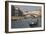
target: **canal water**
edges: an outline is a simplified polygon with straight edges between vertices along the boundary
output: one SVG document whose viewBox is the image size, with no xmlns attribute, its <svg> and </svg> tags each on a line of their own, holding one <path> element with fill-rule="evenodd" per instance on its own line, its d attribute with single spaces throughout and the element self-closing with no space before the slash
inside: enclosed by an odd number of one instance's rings
<svg viewBox="0 0 46 34">
<path fill-rule="evenodd" d="M 41 18 L 39 17 L 35 18 L 30 18 L 17 20 L 18 21 L 12 20 L 11 23 L 11 28 L 30 28 L 37 27 L 41 27 Z"/>
</svg>

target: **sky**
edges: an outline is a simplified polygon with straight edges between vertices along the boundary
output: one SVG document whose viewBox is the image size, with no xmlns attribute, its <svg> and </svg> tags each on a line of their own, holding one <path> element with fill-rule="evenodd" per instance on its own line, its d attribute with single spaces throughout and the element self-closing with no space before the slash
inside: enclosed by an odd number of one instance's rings
<svg viewBox="0 0 46 34">
<path fill-rule="evenodd" d="M 14 6 L 21 9 L 19 10 L 26 11 L 36 11 L 40 9 L 42 7 L 40 6 L 30 6 L 20 5 L 16 5 Z"/>
</svg>

